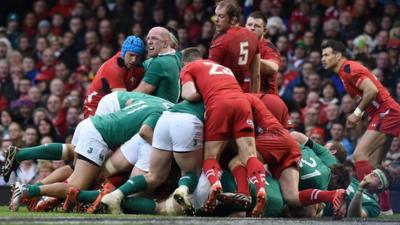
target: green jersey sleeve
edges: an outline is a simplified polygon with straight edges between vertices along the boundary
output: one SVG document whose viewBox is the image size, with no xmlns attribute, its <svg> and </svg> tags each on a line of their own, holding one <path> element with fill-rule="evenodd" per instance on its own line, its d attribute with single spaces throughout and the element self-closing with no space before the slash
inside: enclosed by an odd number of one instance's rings
<svg viewBox="0 0 400 225">
<path fill-rule="evenodd" d="M 157 87 L 159 86 L 159 84 L 163 78 L 163 76 L 162 76 L 164 73 L 162 65 L 157 61 L 155 60 L 151 60 L 153 61 L 149 63 L 147 67 L 147 71 L 145 72 L 143 80 L 145 81 L 145 82 Z"/>
<path fill-rule="evenodd" d="M 158 120 L 161 115 L 161 113 L 159 112 L 153 112 L 155 113 L 151 113 L 143 122 L 142 125 L 147 125 L 151 127 L 153 129 L 154 129 Z"/>
<path fill-rule="evenodd" d="M 312 149 L 314 152 L 321 160 L 326 166 L 330 167 L 338 163 L 336 157 L 331 154 L 328 149 L 327 149 L 319 144 L 315 142 L 313 143 L 313 147 Z"/>
</svg>

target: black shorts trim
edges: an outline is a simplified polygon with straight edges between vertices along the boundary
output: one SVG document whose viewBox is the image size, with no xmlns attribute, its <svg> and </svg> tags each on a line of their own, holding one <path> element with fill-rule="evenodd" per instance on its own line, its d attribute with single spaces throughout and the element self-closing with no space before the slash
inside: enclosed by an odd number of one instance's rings
<svg viewBox="0 0 400 225">
<path fill-rule="evenodd" d="M 93 161 L 82 155 L 78 153 L 77 156 L 78 154 L 77 159 L 78 159 L 89 162 L 90 163 L 93 165 L 97 166 L 95 167 L 101 167 Z"/>
</svg>

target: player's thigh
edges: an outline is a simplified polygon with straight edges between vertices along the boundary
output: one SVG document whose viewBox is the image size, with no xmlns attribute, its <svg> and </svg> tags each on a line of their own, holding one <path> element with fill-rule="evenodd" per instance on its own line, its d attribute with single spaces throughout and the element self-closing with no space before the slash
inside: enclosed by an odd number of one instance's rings
<svg viewBox="0 0 400 225">
<path fill-rule="evenodd" d="M 279 183 L 281 188 L 282 195 L 286 203 L 290 206 L 300 206 L 300 201 L 298 196 L 299 192 L 298 188 L 299 182 L 299 172 L 297 168 L 293 167 L 290 167 L 283 170 L 279 179 Z"/>
<path fill-rule="evenodd" d="M 195 172 L 200 172 L 203 160 L 203 149 L 201 148 L 196 150 L 188 152 L 175 152 L 173 153 L 175 161 L 177 162 L 177 164 L 181 170 L 182 174 L 192 171 Z"/>
<path fill-rule="evenodd" d="M 125 172 L 130 170 L 133 166 L 127 159 L 125 155 L 123 153 L 121 149 L 122 148 L 118 148 L 111 156 L 108 160 L 111 161 L 112 166 L 115 168 L 115 172 L 112 173 L 115 174 L 119 172 Z M 112 175 L 111 173 L 110 175 Z"/>
<path fill-rule="evenodd" d="M 43 184 L 50 184 L 58 182 L 62 182 L 66 180 L 73 172 L 73 170 L 69 165 L 65 165 L 53 171 L 40 182 Z"/>
<path fill-rule="evenodd" d="M 384 138 L 385 134 L 378 131 L 372 130 L 366 130 L 365 132 L 358 142 L 354 152 L 353 155 L 354 160 L 358 161 L 361 160 L 368 160 L 368 156 L 379 149 L 379 146 L 383 144 L 382 140 L 384 140 Z"/>
<path fill-rule="evenodd" d="M 380 143 L 381 143 L 376 150 L 371 153 L 370 152 L 369 159 L 370 164 L 374 166 L 375 167 L 379 165 L 385 157 L 387 153 L 389 150 L 393 137 L 389 135 L 385 135 L 382 139 Z"/>
<path fill-rule="evenodd" d="M 172 159 L 172 152 L 168 151 L 160 150 L 156 148 L 153 147 L 151 151 L 150 160 L 150 167 L 149 172 L 146 176 L 148 182 L 155 182 L 157 183 L 165 181 L 171 169 Z"/>
<path fill-rule="evenodd" d="M 219 159 L 221 154 L 227 143 L 227 141 L 206 141 L 204 145 L 204 159 Z"/>
<path fill-rule="evenodd" d="M 95 115 L 105 115 L 113 113 L 118 111 L 122 108 L 121 107 L 118 100 L 117 93 L 118 92 L 113 92 L 103 97 L 100 101 L 98 105 L 96 110 Z"/>
<path fill-rule="evenodd" d="M 246 164 L 249 157 L 257 157 L 255 141 L 254 137 L 240 137 L 242 138 L 237 138 L 236 141 L 238 147 L 238 151 L 239 157 L 242 163 L 245 164 Z"/>
<path fill-rule="evenodd" d="M 76 162 L 74 171 L 71 175 L 67 180 L 68 183 L 74 187 L 84 190 L 89 188 L 99 175 L 101 168 L 97 165 L 92 162 L 78 158 Z"/>
</svg>

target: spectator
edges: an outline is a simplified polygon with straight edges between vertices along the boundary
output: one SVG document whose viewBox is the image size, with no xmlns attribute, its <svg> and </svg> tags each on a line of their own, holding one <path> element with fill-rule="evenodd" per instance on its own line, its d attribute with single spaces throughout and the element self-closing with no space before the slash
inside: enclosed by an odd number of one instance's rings
<svg viewBox="0 0 400 225">
<path fill-rule="evenodd" d="M 341 119 L 345 121 L 348 115 L 349 115 L 354 112 L 355 106 L 355 102 L 350 95 L 347 94 L 342 97 L 340 109 L 341 113 Z"/>
<path fill-rule="evenodd" d="M 23 141 L 22 139 L 23 135 L 23 131 L 21 127 L 22 126 L 15 122 L 12 122 L 9 126 L 8 133 L 9 131 L 8 136 L 14 146 L 21 147 L 23 146 Z"/>
<path fill-rule="evenodd" d="M 30 125 L 26 127 L 24 132 L 23 139 L 24 143 L 24 147 L 30 147 L 37 146 L 38 144 L 39 136 L 38 131 L 34 125 Z"/>
<path fill-rule="evenodd" d="M 40 182 L 49 175 L 54 170 L 53 166 L 51 162 L 47 160 L 41 160 L 38 165 L 38 172 L 37 177 L 35 183 Z"/>
<path fill-rule="evenodd" d="M 37 0 L 36 2 L 35 0 L 33 7 L 33 11 L 37 18 L 40 20 L 48 18 L 49 15 L 48 14 L 49 11 L 47 3 L 45 0 Z M 59 15 L 61 15 L 60 13 Z"/>
<path fill-rule="evenodd" d="M 32 81 L 30 82 L 35 82 L 36 78 L 38 74 L 38 70 L 35 67 L 34 60 L 33 58 L 29 56 L 25 56 L 23 59 L 22 63 L 22 67 L 23 71 L 25 77 L 29 78 Z"/>
<path fill-rule="evenodd" d="M 44 118 L 39 121 L 38 128 L 39 134 L 42 140 L 43 137 L 49 137 L 52 139 L 52 143 L 53 142 L 61 141 L 61 139 L 58 132 L 55 128 L 52 122 L 48 118 Z M 42 141 L 41 139 L 41 143 L 42 145 Z"/>
<path fill-rule="evenodd" d="M 336 142 L 342 144 L 349 158 L 353 153 L 354 149 L 354 145 L 350 142 L 350 140 L 345 137 L 345 131 L 344 126 L 342 123 L 338 122 L 334 122 L 329 130 L 331 138 L 330 142 Z"/>
<path fill-rule="evenodd" d="M 56 13 L 51 18 L 51 32 L 50 32 L 52 36 L 61 37 L 64 31 L 64 16 L 63 18 L 62 14 Z"/>
<path fill-rule="evenodd" d="M 35 163 L 31 160 L 26 160 L 22 161 L 16 171 L 16 181 L 17 181 L 23 184 L 33 184 L 35 183 L 38 170 L 36 163 Z"/>
<path fill-rule="evenodd" d="M 29 99 L 34 104 L 34 108 L 37 108 L 43 106 L 43 103 L 41 101 L 41 93 L 40 89 L 36 86 L 32 86 L 28 91 L 28 94 L 27 99 Z"/>
<path fill-rule="evenodd" d="M 324 124 L 326 131 L 329 131 L 334 123 L 338 121 L 339 121 L 340 112 L 339 111 L 339 106 L 335 104 L 331 103 L 324 108 L 324 112 L 326 115 L 327 120 Z M 329 138 L 330 136 L 326 137 Z"/>
<path fill-rule="evenodd" d="M 13 116 L 11 112 L 7 109 L 3 109 L 2 111 L 1 109 L 1 124 L 2 138 L 5 139 L 9 138 L 9 128 L 11 124 L 13 121 Z"/>
<path fill-rule="evenodd" d="M 310 137 L 310 139 L 317 143 L 321 145 L 324 145 L 325 143 L 325 133 L 323 129 L 319 127 L 315 127 L 311 129 L 309 137 Z"/>
<path fill-rule="evenodd" d="M 49 113 L 51 119 L 55 119 L 58 113 L 60 112 L 61 108 L 62 101 L 61 98 L 53 94 L 52 95 L 51 94 L 47 100 L 47 104 L 46 106 Z"/>
<path fill-rule="evenodd" d="M 391 145 L 387 154 L 386 157 L 385 163 L 389 163 L 388 164 L 394 161 L 399 161 L 400 159 L 400 138 L 398 137 L 394 137 L 396 138 L 393 138 Z"/>
<path fill-rule="evenodd" d="M 293 126 L 293 129 L 296 131 L 304 133 L 304 125 L 302 121 L 302 117 L 300 111 L 294 110 L 290 112 L 290 120 Z"/>
<path fill-rule="evenodd" d="M 22 29 L 23 31 L 23 35 L 25 35 L 29 38 L 34 38 L 36 35 L 38 30 L 37 29 L 37 18 L 34 12 L 29 12 L 25 15 Z"/>
<path fill-rule="evenodd" d="M 338 98 L 338 94 L 335 86 L 332 81 L 328 80 L 327 80 L 323 82 L 321 86 L 321 90 L 320 94 L 321 98 L 320 97 L 319 101 L 323 106 L 326 106 L 330 104 L 338 104 L 339 102 Z"/>
</svg>

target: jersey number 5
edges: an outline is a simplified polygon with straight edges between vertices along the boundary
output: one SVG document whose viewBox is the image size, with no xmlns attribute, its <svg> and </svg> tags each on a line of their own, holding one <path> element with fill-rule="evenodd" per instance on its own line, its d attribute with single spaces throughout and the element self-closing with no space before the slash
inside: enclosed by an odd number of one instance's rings
<svg viewBox="0 0 400 225">
<path fill-rule="evenodd" d="M 248 55 L 249 53 L 248 48 L 249 44 L 248 41 L 244 41 L 239 43 L 240 47 L 240 53 L 238 61 L 238 65 L 246 65 L 248 60 Z"/>
</svg>

